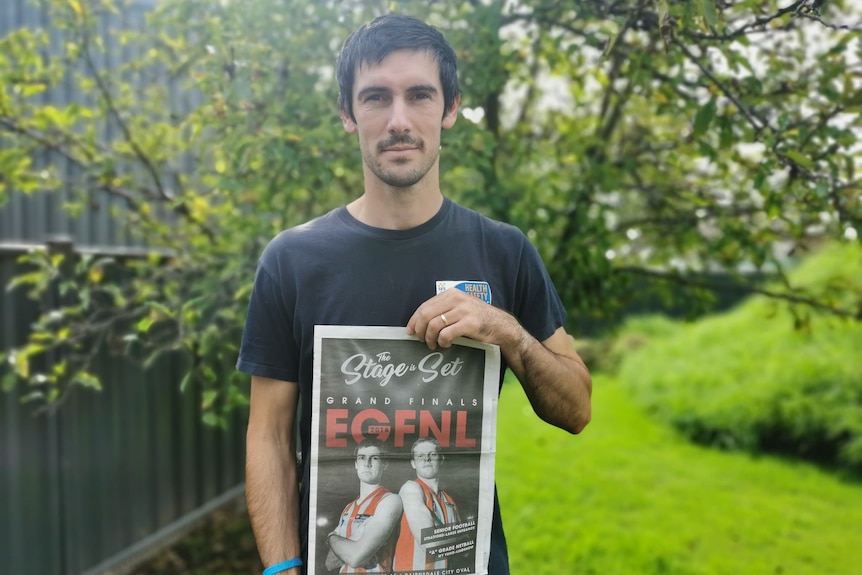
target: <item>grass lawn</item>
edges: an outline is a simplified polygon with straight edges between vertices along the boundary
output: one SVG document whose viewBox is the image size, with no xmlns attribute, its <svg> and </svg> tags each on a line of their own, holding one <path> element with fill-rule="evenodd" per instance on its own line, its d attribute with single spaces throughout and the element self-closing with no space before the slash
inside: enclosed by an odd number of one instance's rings
<svg viewBox="0 0 862 575">
<path fill-rule="evenodd" d="M 543 423 L 534 415 L 518 383 L 506 384 L 500 403 L 497 470 L 497 481 L 509 545 L 513 575 L 708 575 L 786 574 L 791 575 L 862 575 L 862 481 L 847 481 L 806 464 L 778 459 L 720 452 L 692 445 L 667 428 L 648 418 L 628 399 L 619 383 L 597 376 L 593 394 L 593 421 L 581 435 L 575 437 Z"/>
</svg>

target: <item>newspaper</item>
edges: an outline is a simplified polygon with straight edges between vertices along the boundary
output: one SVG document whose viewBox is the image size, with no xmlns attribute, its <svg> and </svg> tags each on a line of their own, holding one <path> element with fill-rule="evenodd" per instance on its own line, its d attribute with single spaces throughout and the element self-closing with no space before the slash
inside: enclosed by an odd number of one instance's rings
<svg viewBox="0 0 862 575">
<path fill-rule="evenodd" d="M 399 327 L 315 326 L 312 414 L 308 574 L 375 572 L 430 575 L 466 574 L 481 575 L 487 573 L 493 505 L 496 414 L 500 371 L 500 348 L 459 337 L 450 348 L 432 350 Z M 350 565 L 350 557 L 361 557 L 361 565 Z"/>
</svg>

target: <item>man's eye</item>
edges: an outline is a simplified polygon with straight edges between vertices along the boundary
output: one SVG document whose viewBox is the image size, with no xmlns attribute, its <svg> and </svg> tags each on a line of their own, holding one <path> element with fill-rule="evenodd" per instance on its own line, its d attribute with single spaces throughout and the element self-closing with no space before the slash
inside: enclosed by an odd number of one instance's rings
<svg viewBox="0 0 862 575">
<path fill-rule="evenodd" d="M 427 93 L 422 92 L 415 94 L 414 98 L 417 99 L 429 99 L 430 97 L 431 96 Z"/>
</svg>

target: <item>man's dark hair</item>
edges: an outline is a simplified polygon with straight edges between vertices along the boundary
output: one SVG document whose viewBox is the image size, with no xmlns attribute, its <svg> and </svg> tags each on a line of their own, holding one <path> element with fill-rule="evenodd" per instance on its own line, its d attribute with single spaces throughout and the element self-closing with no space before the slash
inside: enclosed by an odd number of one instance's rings
<svg viewBox="0 0 862 575">
<path fill-rule="evenodd" d="M 375 447 L 379 449 L 380 455 L 382 459 L 386 459 L 388 454 L 388 450 L 385 443 L 375 438 L 365 438 L 360 442 L 354 450 L 354 457 L 357 457 L 360 449 L 368 447 Z"/>
<path fill-rule="evenodd" d="M 398 14 L 390 14 L 378 17 L 362 26 L 350 35 L 345 41 L 336 63 L 336 73 L 339 86 L 339 107 L 355 121 L 352 98 L 356 72 L 361 65 L 379 65 L 390 53 L 400 50 L 408 50 L 416 52 L 427 52 L 437 61 L 444 99 L 444 114 L 450 110 L 460 92 L 458 86 L 456 57 L 454 51 L 439 31 L 433 27 L 415 18 Z"/>
</svg>

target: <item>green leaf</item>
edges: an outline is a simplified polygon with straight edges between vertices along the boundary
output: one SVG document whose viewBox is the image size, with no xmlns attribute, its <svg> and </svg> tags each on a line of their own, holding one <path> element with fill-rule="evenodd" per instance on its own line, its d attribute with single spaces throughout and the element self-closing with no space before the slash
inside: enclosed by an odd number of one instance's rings
<svg viewBox="0 0 862 575">
<path fill-rule="evenodd" d="M 28 403 L 40 401 L 44 400 L 45 396 L 44 392 L 38 390 L 34 390 L 25 395 L 21 399 L 22 403 Z"/>
<path fill-rule="evenodd" d="M 239 301 L 246 302 L 251 293 L 253 289 L 253 282 L 246 282 L 239 287 L 234 294 L 233 299 Z"/>
<path fill-rule="evenodd" d="M 660 24 L 663 23 L 668 16 L 669 10 L 668 0 L 658 0 L 657 4 L 659 21 Z"/>
<path fill-rule="evenodd" d="M 782 154 L 796 164 L 805 169 L 811 170 L 815 167 L 813 161 L 809 157 L 802 153 L 794 150 L 784 151 Z"/>
<path fill-rule="evenodd" d="M 202 395 L 201 407 L 206 410 L 210 408 L 213 404 L 219 394 L 218 390 L 205 390 Z"/>
<path fill-rule="evenodd" d="M 154 321 L 150 315 L 141 319 L 136 325 L 137 330 L 142 333 L 146 333 L 150 328 L 153 325 Z"/>
<path fill-rule="evenodd" d="M 7 393 L 12 391 L 17 385 L 18 379 L 14 373 L 8 373 L 3 376 L 2 382 L 2 391 Z"/>
<path fill-rule="evenodd" d="M 207 412 L 203 414 L 202 419 L 205 424 L 215 427 L 224 427 L 226 424 L 225 418 L 221 417 L 215 413 L 211 412 Z"/>
<path fill-rule="evenodd" d="M 701 13 L 704 18 L 704 20 L 709 27 L 712 28 L 716 26 L 716 9 L 715 5 L 714 0 L 699 0 Z"/>
<path fill-rule="evenodd" d="M 602 55 L 606 58 L 612 53 L 615 45 L 622 35 L 624 30 L 622 24 L 620 24 L 617 31 L 608 39 L 605 49 Z"/>
<path fill-rule="evenodd" d="M 725 150 L 730 148 L 734 141 L 733 124 L 731 120 L 725 116 L 720 116 L 718 120 L 720 128 L 720 139 L 719 144 L 721 149 Z"/>
<path fill-rule="evenodd" d="M 699 137 L 706 133 L 715 115 L 717 105 L 717 101 L 714 97 L 698 110 L 695 116 L 693 127 L 694 135 Z"/>
<path fill-rule="evenodd" d="M 49 277 L 44 271 L 36 271 L 18 275 L 9 282 L 7 286 L 7 291 L 11 291 L 21 285 L 25 285 L 44 286 L 47 281 L 48 281 Z"/>
<path fill-rule="evenodd" d="M 148 302 L 148 307 L 150 308 L 151 314 L 154 318 L 160 320 L 174 317 L 174 312 L 169 308 L 163 304 L 159 302 L 155 301 Z"/>
<path fill-rule="evenodd" d="M 50 105 L 46 105 L 41 108 L 39 112 L 49 124 L 59 128 L 67 127 L 74 123 L 74 118 L 68 111 L 62 110 Z"/>
<path fill-rule="evenodd" d="M 771 218 L 779 216 L 782 210 L 782 205 L 780 195 L 781 194 L 771 191 L 765 195 L 765 207 L 767 215 Z"/>
<path fill-rule="evenodd" d="M 83 387 L 97 391 L 102 391 L 102 386 L 100 380 L 95 376 L 87 372 L 81 371 L 75 378 L 74 383 L 82 386 Z"/>
<path fill-rule="evenodd" d="M 191 380 L 191 371 L 190 371 L 185 374 L 185 375 L 181 381 L 180 384 L 179 388 L 181 392 L 185 392 Z"/>
</svg>

